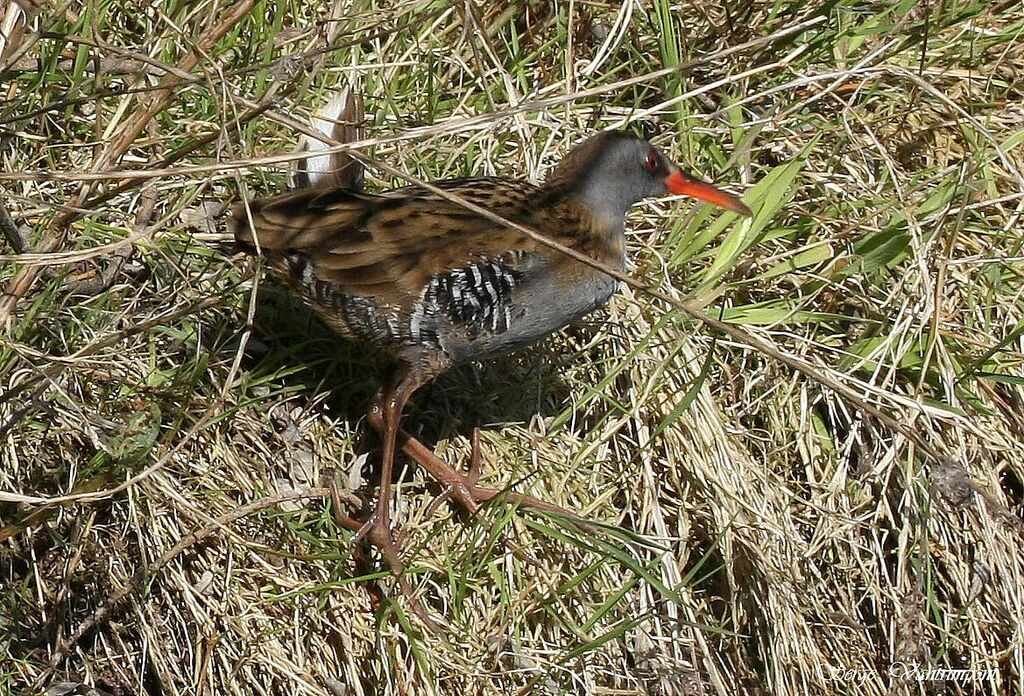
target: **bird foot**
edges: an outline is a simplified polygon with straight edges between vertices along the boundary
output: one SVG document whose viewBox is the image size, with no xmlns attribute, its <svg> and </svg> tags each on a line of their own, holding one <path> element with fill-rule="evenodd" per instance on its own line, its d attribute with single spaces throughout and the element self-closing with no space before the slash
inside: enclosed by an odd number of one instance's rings
<svg viewBox="0 0 1024 696">
<path fill-rule="evenodd" d="M 390 530 L 385 529 L 380 523 L 381 520 L 379 510 L 375 509 L 369 519 L 356 531 L 351 540 L 354 545 L 358 545 L 368 538 L 376 545 L 380 545 L 378 542 L 382 540 L 385 536 L 390 536 Z M 337 487 L 332 487 L 332 496 L 335 491 Z M 332 503 L 336 502 L 332 500 Z"/>
<path fill-rule="evenodd" d="M 430 504 L 427 510 L 427 519 L 434 514 L 442 503 L 452 500 L 474 516 L 479 515 L 482 504 L 497 498 L 528 508 L 557 514 L 582 523 L 579 516 L 563 507 L 546 502 L 532 495 L 477 486 L 481 473 L 479 430 L 474 429 L 471 441 L 471 452 L 468 472 L 462 473 L 443 461 L 424 445 L 403 430 L 398 431 L 398 443 L 405 454 L 415 461 L 443 486 L 443 490 Z M 428 614 L 416 596 L 405 574 L 405 567 L 400 557 L 403 533 L 394 533 L 377 508 L 367 522 L 358 521 L 343 513 L 344 506 L 335 481 L 331 479 L 328 483 L 332 502 L 333 516 L 338 524 L 354 532 L 353 543 L 368 542 L 379 549 L 383 560 L 395 578 L 410 610 L 432 631 L 441 631 L 441 625 Z M 502 532 L 501 537 L 503 545 L 524 562 L 540 567 L 539 561 Z"/>
<path fill-rule="evenodd" d="M 407 453 L 444 485 L 444 489 L 432 500 L 425 513 L 427 519 L 433 516 L 442 503 L 453 498 L 474 516 L 479 515 L 480 504 L 501 494 L 525 506 L 563 514 L 574 518 L 578 517 L 569 511 L 531 496 L 488 489 L 476 485 L 481 475 L 481 463 L 479 429 L 474 427 L 471 439 L 471 451 L 468 472 L 463 475 L 447 464 L 410 436 L 403 444 Z M 502 530 L 500 536 L 501 543 L 519 559 L 536 567 L 541 567 L 541 562 L 516 543 Z M 425 459 L 416 459 L 420 455 Z"/>
<path fill-rule="evenodd" d="M 471 438 L 471 450 L 468 473 L 462 477 L 462 481 L 467 490 L 475 488 L 481 474 L 481 466 L 479 428 L 474 426 Z M 442 491 L 430 503 L 425 513 L 426 519 L 430 519 L 437 511 L 440 505 L 451 498 L 455 489 L 453 485 L 447 483 Z"/>
<path fill-rule="evenodd" d="M 433 632 L 439 632 L 442 626 L 428 614 L 415 594 L 411 584 L 405 574 L 405 567 L 400 557 L 401 544 L 394 536 L 389 526 L 383 522 L 381 515 L 375 510 L 369 521 L 362 523 L 345 514 L 340 492 L 335 481 L 332 477 L 327 483 L 332 503 L 332 516 L 338 524 L 354 532 L 353 543 L 357 544 L 366 541 L 378 548 L 385 563 L 395 578 L 410 610 Z"/>
<path fill-rule="evenodd" d="M 575 520 L 581 520 L 579 516 L 563 507 L 549 503 L 532 495 L 483 487 L 476 485 L 480 475 L 479 431 L 474 430 L 469 473 L 463 474 L 446 463 L 420 442 L 401 429 L 398 435 L 402 450 L 415 461 L 443 486 L 443 490 L 427 510 L 432 514 L 440 504 L 446 500 L 452 499 L 472 514 L 477 514 L 482 504 L 495 498 L 501 498 L 521 506 L 565 516 Z"/>
</svg>

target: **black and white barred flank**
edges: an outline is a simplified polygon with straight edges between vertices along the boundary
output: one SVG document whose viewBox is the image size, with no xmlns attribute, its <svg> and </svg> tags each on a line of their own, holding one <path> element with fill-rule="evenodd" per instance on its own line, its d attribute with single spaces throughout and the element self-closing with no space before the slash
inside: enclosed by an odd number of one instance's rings
<svg viewBox="0 0 1024 696">
<path fill-rule="evenodd" d="M 465 327 L 470 338 L 474 339 L 484 332 L 496 335 L 506 332 L 511 325 L 512 293 L 523 276 L 504 262 L 497 260 L 483 260 L 464 268 L 434 276 L 429 283 L 423 298 L 423 307 L 437 307 L 452 323 Z"/>
<path fill-rule="evenodd" d="M 347 333 L 361 339 L 384 343 L 424 345 L 441 350 L 438 334 L 439 319 L 443 318 L 452 325 L 463 328 L 469 341 L 484 334 L 501 335 L 510 329 L 513 319 L 513 291 L 523 278 L 521 273 L 502 260 L 482 260 L 463 268 L 435 275 L 429 282 L 413 311 L 404 317 L 380 310 L 373 298 L 345 293 L 338 285 L 316 278 L 308 258 L 303 254 L 294 252 L 284 256 L 292 283 L 333 323 L 339 318 Z"/>
</svg>

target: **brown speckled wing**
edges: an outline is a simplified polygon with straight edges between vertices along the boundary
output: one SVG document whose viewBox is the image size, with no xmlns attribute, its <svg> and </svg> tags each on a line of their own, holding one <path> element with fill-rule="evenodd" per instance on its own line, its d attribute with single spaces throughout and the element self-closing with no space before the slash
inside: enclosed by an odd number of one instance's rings
<svg viewBox="0 0 1024 696">
<path fill-rule="evenodd" d="M 236 240 L 243 246 L 254 247 L 253 228 L 263 251 L 271 258 L 282 252 L 305 255 L 317 279 L 336 285 L 342 293 L 375 298 L 417 298 L 434 275 L 461 268 L 484 258 L 493 258 L 537 244 L 517 231 L 505 229 L 458 205 L 412 186 L 378 195 L 359 194 L 343 190 L 304 190 L 251 202 L 252 228 L 248 224 L 244 206 L 236 208 Z M 539 190 L 530 184 L 496 179 L 473 179 L 439 182 L 443 188 L 510 219 L 531 224 L 531 201 Z"/>
</svg>

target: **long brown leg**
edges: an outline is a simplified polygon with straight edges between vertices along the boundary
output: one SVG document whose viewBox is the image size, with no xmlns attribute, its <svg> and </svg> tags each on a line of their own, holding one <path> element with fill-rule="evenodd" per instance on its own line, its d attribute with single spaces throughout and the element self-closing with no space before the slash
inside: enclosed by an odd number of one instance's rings
<svg viewBox="0 0 1024 696">
<path fill-rule="evenodd" d="M 371 423 L 380 433 L 383 439 L 381 473 L 377 506 L 371 518 L 356 535 L 353 541 L 357 543 L 372 533 L 371 541 L 379 545 L 381 540 L 386 540 L 386 552 L 397 557 L 397 550 L 390 532 L 390 520 L 393 473 L 396 445 L 400 430 L 399 424 L 402 411 L 410 396 L 434 375 L 423 370 L 404 364 L 399 366 L 392 380 L 392 386 L 380 390 L 372 400 L 368 416 Z M 401 573 L 401 568 L 392 567 L 396 574 Z"/>
<path fill-rule="evenodd" d="M 385 561 L 396 578 L 403 594 L 409 602 L 410 608 L 433 630 L 439 630 L 439 626 L 429 615 L 415 597 L 412 587 L 404 574 L 404 564 L 401 559 L 399 546 L 391 529 L 391 511 L 392 483 L 395 453 L 401 415 L 405 405 L 412 393 L 435 375 L 431 372 L 402 363 L 397 369 L 388 387 L 380 389 L 371 402 L 368 418 L 383 439 L 381 474 L 377 505 L 369 520 L 360 527 L 355 521 L 341 513 L 341 502 L 332 481 L 332 499 L 336 521 L 356 532 L 352 541 L 357 544 L 365 538 L 380 549 Z"/>
<path fill-rule="evenodd" d="M 398 446 L 445 487 L 442 499 L 450 496 L 471 513 L 477 514 L 482 503 L 499 496 L 523 506 L 561 514 L 578 520 L 576 515 L 565 509 L 529 495 L 486 488 L 475 485 L 479 475 L 479 437 L 474 433 L 473 454 L 468 476 L 451 467 L 400 427 L 400 416 L 409 397 L 436 374 L 430 370 L 404 364 L 399 366 L 389 386 L 378 391 L 371 403 L 367 419 L 383 439 L 381 475 L 377 506 L 370 519 L 357 530 L 353 540 L 356 544 L 365 539 L 378 547 L 414 611 L 433 629 L 438 626 L 425 612 L 413 594 L 411 586 L 403 575 L 404 567 L 399 554 L 399 546 L 392 531 L 390 518 L 394 459 Z M 354 532 L 358 523 L 340 513 L 340 499 L 334 501 L 336 519 Z M 510 548 L 529 562 L 537 563 L 511 542 L 507 542 Z"/>
</svg>

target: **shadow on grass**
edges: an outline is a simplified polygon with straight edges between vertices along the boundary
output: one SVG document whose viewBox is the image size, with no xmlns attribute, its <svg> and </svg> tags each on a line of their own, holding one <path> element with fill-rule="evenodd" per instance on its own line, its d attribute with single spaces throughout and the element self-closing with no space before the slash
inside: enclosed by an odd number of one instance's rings
<svg viewBox="0 0 1024 696">
<path fill-rule="evenodd" d="M 392 361 L 366 344 L 342 338 L 285 287 L 268 283 L 261 290 L 254 317 L 254 327 L 241 368 L 259 380 L 268 375 L 286 392 L 307 392 L 310 399 L 322 393 L 330 416 L 352 423 L 364 421 L 371 398 L 392 370 Z M 468 439 L 475 427 L 484 431 L 504 423 L 527 423 L 536 416 L 551 417 L 563 411 L 571 390 L 560 375 L 559 364 L 570 358 L 552 353 L 545 342 L 532 348 L 485 362 L 457 365 L 420 389 L 411 399 L 403 415 L 403 427 L 431 449 L 440 441 L 460 436 Z M 368 460 L 376 469 L 380 446 L 379 436 L 364 423 L 355 444 L 356 454 L 370 454 Z M 225 345 L 224 354 L 234 351 L 238 344 Z"/>
</svg>

